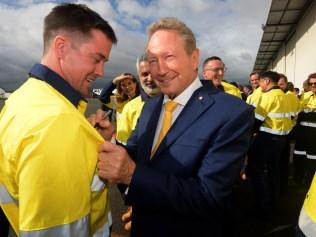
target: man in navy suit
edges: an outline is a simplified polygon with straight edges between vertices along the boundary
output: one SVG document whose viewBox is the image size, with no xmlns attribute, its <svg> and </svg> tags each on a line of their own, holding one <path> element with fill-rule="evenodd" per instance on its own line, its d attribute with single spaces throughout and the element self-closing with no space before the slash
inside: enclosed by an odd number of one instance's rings
<svg viewBox="0 0 316 237">
<path fill-rule="evenodd" d="M 253 110 L 241 100 L 218 90 L 208 80 L 203 83 L 198 78 L 199 51 L 196 47 L 195 37 L 190 29 L 182 22 L 174 18 L 163 18 L 151 25 L 149 29 L 149 40 L 147 46 L 147 52 L 152 76 L 164 95 L 152 98 L 145 104 L 135 130 L 128 141 L 125 147 L 106 142 L 100 147 L 99 161 L 98 165 L 100 177 L 110 182 L 121 183 L 129 186 L 126 198 L 126 203 L 133 206 L 131 236 L 143 237 L 194 236 L 223 236 L 223 228 L 230 228 L 225 221 L 225 217 L 233 185 L 239 175 L 249 143 L 250 133 L 253 125 L 254 117 Z M 159 140 L 161 128 L 165 126 L 165 105 L 170 101 L 177 102 L 176 106 L 172 113 L 172 125 L 160 143 Z M 94 122 L 100 120 L 102 116 L 98 112 Z M 106 129 L 107 123 L 99 122 Z"/>
</svg>

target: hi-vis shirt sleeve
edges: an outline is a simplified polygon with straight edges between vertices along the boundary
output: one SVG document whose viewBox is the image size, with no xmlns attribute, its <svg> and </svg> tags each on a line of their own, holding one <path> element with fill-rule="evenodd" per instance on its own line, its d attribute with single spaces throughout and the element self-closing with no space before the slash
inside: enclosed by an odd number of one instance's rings
<svg viewBox="0 0 316 237">
<path fill-rule="evenodd" d="M 127 103 L 127 104 L 123 109 L 120 120 L 118 121 L 117 126 L 117 140 L 121 143 L 125 145 L 134 127 L 133 121 L 133 117 L 134 117 L 132 112 L 136 112 L 131 110 L 130 103 Z"/>
<path fill-rule="evenodd" d="M 239 89 L 233 85 L 226 82 L 222 81 L 221 85 L 223 86 L 225 92 L 232 95 L 236 96 L 241 99 L 242 97 Z"/>
<path fill-rule="evenodd" d="M 269 109 L 269 100 L 268 102 L 267 97 L 261 97 L 255 109 L 255 117 L 257 120 L 264 121 L 267 116 Z"/>
<path fill-rule="evenodd" d="M 95 145 L 90 145 L 85 132 L 85 127 L 76 122 L 73 114 L 66 114 L 45 122 L 47 123 L 44 128 L 29 135 L 20 145 L 20 158 L 17 165 L 17 171 L 16 176 L 19 188 L 19 226 L 20 236 L 89 236 L 89 217 L 91 197 L 91 184 L 97 158 L 97 152 L 96 148 L 98 140 L 94 139 Z"/>
<path fill-rule="evenodd" d="M 137 123 L 138 118 L 140 115 L 144 102 L 142 101 L 140 96 L 139 96 L 125 105 L 122 112 L 120 119 L 117 124 L 117 140 L 121 143 L 125 145 L 132 132 L 135 128 Z"/>
<path fill-rule="evenodd" d="M 246 104 L 247 102 L 250 106 L 251 105 L 256 108 L 258 104 L 259 104 L 261 99 L 262 91 L 260 87 L 258 87 L 258 88 L 254 90 L 252 94 L 247 97 Z"/>
</svg>

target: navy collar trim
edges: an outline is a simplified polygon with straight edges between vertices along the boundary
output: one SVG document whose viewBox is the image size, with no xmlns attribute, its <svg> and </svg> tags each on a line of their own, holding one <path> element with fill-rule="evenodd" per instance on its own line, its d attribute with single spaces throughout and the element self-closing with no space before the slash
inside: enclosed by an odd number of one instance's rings
<svg viewBox="0 0 316 237">
<path fill-rule="evenodd" d="M 83 99 L 79 92 L 78 92 L 65 80 L 55 72 L 46 66 L 41 64 L 35 64 L 32 68 L 29 73 L 30 77 L 33 77 L 40 80 L 44 81 L 50 85 L 69 100 L 75 107 L 78 107 L 80 100 L 84 100 Z"/>
<path fill-rule="evenodd" d="M 149 100 L 150 96 L 147 94 L 146 93 L 141 87 L 140 92 L 140 94 L 142 101 L 147 102 L 145 101 Z"/>
</svg>

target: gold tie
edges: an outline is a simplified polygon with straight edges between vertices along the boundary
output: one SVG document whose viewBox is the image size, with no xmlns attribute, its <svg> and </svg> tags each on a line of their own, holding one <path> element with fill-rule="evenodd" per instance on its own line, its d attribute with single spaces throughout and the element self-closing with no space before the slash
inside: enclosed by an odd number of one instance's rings
<svg viewBox="0 0 316 237">
<path fill-rule="evenodd" d="M 172 113 L 178 104 L 177 102 L 171 101 L 167 101 L 164 106 L 165 110 L 164 113 L 162 126 L 156 143 L 153 150 L 152 149 L 151 157 L 153 156 L 161 142 L 167 133 L 171 126 L 172 120 Z"/>
</svg>

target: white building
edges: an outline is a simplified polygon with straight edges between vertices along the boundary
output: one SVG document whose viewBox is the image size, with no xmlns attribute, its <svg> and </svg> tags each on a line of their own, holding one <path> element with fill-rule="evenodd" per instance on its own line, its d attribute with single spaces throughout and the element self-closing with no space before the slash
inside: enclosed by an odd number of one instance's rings
<svg viewBox="0 0 316 237">
<path fill-rule="evenodd" d="M 288 78 L 288 80 L 294 83 L 295 87 L 302 88 L 303 81 L 307 79 L 308 75 L 316 72 L 316 0 L 272 0 L 270 9 L 266 24 L 262 25 L 263 33 L 256 59 L 254 67 L 254 70 L 259 72 L 267 70 L 271 70 L 285 74 Z"/>
</svg>

